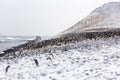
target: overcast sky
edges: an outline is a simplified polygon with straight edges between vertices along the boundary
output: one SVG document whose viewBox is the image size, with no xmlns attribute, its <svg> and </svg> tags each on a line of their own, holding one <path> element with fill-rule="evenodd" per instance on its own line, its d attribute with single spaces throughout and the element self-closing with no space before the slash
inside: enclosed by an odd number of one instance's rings
<svg viewBox="0 0 120 80">
<path fill-rule="evenodd" d="M 12 36 L 21 35 L 33 35 L 50 36 L 54 36 L 61 32 L 62 31 L 70 27 L 82 19 L 86 16 L 92 11 L 96 8 L 100 6 L 105 3 L 118 1 L 120 0 L 0 0 L 0 35 L 14 35 Z"/>
</svg>

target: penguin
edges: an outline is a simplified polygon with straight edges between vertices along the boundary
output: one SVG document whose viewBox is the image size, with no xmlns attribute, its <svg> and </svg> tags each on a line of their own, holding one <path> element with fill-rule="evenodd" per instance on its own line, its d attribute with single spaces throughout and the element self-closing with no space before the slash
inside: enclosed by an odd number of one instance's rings
<svg viewBox="0 0 120 80">
<path fill-rule="evenodd" d="M 50 56 L 53 58 L 54 58 L 54 56 L 51 52 Z"/>
<path fill-rule="evenodd" d="M 9 66 L 7 66 L 5 70 L 6 74 L 7 73 L 9 68 L 11 67 Z"/>
<path fill-rule="evenodd" d="M 36 66 L 39 66 L 38 60 L 36 59 L 34 59 Z"/>
</svg>

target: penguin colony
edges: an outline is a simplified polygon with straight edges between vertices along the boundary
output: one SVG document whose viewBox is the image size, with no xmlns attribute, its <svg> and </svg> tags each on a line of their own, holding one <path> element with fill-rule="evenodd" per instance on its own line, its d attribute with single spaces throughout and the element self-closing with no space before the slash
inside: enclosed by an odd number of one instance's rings
<svg viewBox="0 0 120 80">
<path fill-rule="evenodd" d="M 116 36 L 120 36 L 120 29 L 114 29 L 116 30 L 112 30 L 101 32 L 91 32 L 77 33 L 66 34 L 62 36 L 55 38 L 47 40 L 43 40 L 39 42 L 35 42 L 34 40 L 32 41 L 30 41 L 24 44 L 11 48 L 4 51 L 3 52 L 5 53 L 1 54 L 0 53 L 0 57 L 3 57 L 7 55 L 17 56 L 21 55 L 24 50 L 34 50 L 40 48 L 45 48 L 49 46 L 55 46 L 53 45 L 60 46 L 64 44 L 65 45 L 71 43 L 73 43 L 89 39 L 91 40 L 94 39 L 96 40 L 102 38 L 107 38 Z M 19 53 L 16 54 L 17 50 Z"/>
<path fill-rule="evenodd" d="M 107 38 L 116 36 L 120 36 L 120 30 L 116 29 L 118 30 L 114 30 L 102 32 L 89 32 L 81 33 L 67 34 L 58 38 L 56 38 L 48 40 L 44 40 L 36 43 L 34 40 L 30 41 L 26 43 L 12 48 L 7 50 L 5 50 L 3 54 L 0 54 L 0 57 L 6 57 L 4 58 L 11 56 L 9 55 L 18 56 L 23 53 L 21 52 L 24 50 L 33 50 L 39 48 L 44 48 L 48 46 L 52 46 L 54 45 L 59 46 L 63 44 L 66 44 L 78 42 L 84 40 L 90 39 L 90 40 L 94 39 Z M 54 55 L 49 52 L 50 54 L 48 55 L 51 55 L 47 58 L 46 59 L 51 61 L 52 62 L 53 57 L 54 59 Z M 36 66 L 39 66 L 39 63 L 37 59 L 34 59 L 34 62 Z M 5 73 L 7 73 L 9 70 L 10 66 L 8 65 L 5 69 Z M 17 51 L 19 51 L 19 55 L 14 53 Z"/>
</svg>

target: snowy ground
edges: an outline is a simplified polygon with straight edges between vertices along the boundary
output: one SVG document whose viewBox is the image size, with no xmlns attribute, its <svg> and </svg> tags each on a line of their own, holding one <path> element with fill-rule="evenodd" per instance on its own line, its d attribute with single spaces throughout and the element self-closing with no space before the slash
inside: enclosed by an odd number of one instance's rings
<svg viewBox="0 0 120 80">
<path fill-rule="evenodd" d="M 114 38 L 105 39 L 97 40 L 89 40 L 80 42 L 75 44 L 71 44 L 67 46 L 63 46 L 59 47 L 49 48 L 51 51 L 50 53 L 40 50 L 39 52 L 38 50 L 34 51 L 30 51 L 27 53 L 36 53 L 35 55 L 31 55 L 17 58 L 17 59 L 10 61 L 12 60 L 5 60 L 0 62 L 0 80 L 119 80 L 120 78 L 120 38 L 116 38 L 118 37 Z M 37 59 L 39 63 L 39 64 L 37 67 L 34 60 L 35 59 Z M 5 70 L 7 66 L 11 66 L 8 68 L 8 72 L 5 72 Z M 51 60 L 47 58 L 52 58 L 52 60 Z"/>
</svg>

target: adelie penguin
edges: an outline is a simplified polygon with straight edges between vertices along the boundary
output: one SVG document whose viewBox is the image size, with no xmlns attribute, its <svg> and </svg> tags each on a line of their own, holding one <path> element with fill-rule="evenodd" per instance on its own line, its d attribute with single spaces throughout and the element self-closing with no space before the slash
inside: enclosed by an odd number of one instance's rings
<svg viewBox="0 0 120 80">
<path fill-rule="evenodd" d="M 49 55 L 53 58 L 54 58 L 54 55 L 52 54 Z"/>
<path fill-rule="evenodd" d="M 39 66 L 38 60 L 36 59 L 34 59 L 36 66 Z"/>
<path fill-rule="evenodd" d="M 5 73 L 7 73 L 9 68 L 11 67 L 9 66 L 7 66 L 5 70 Z"/>
</svg>

